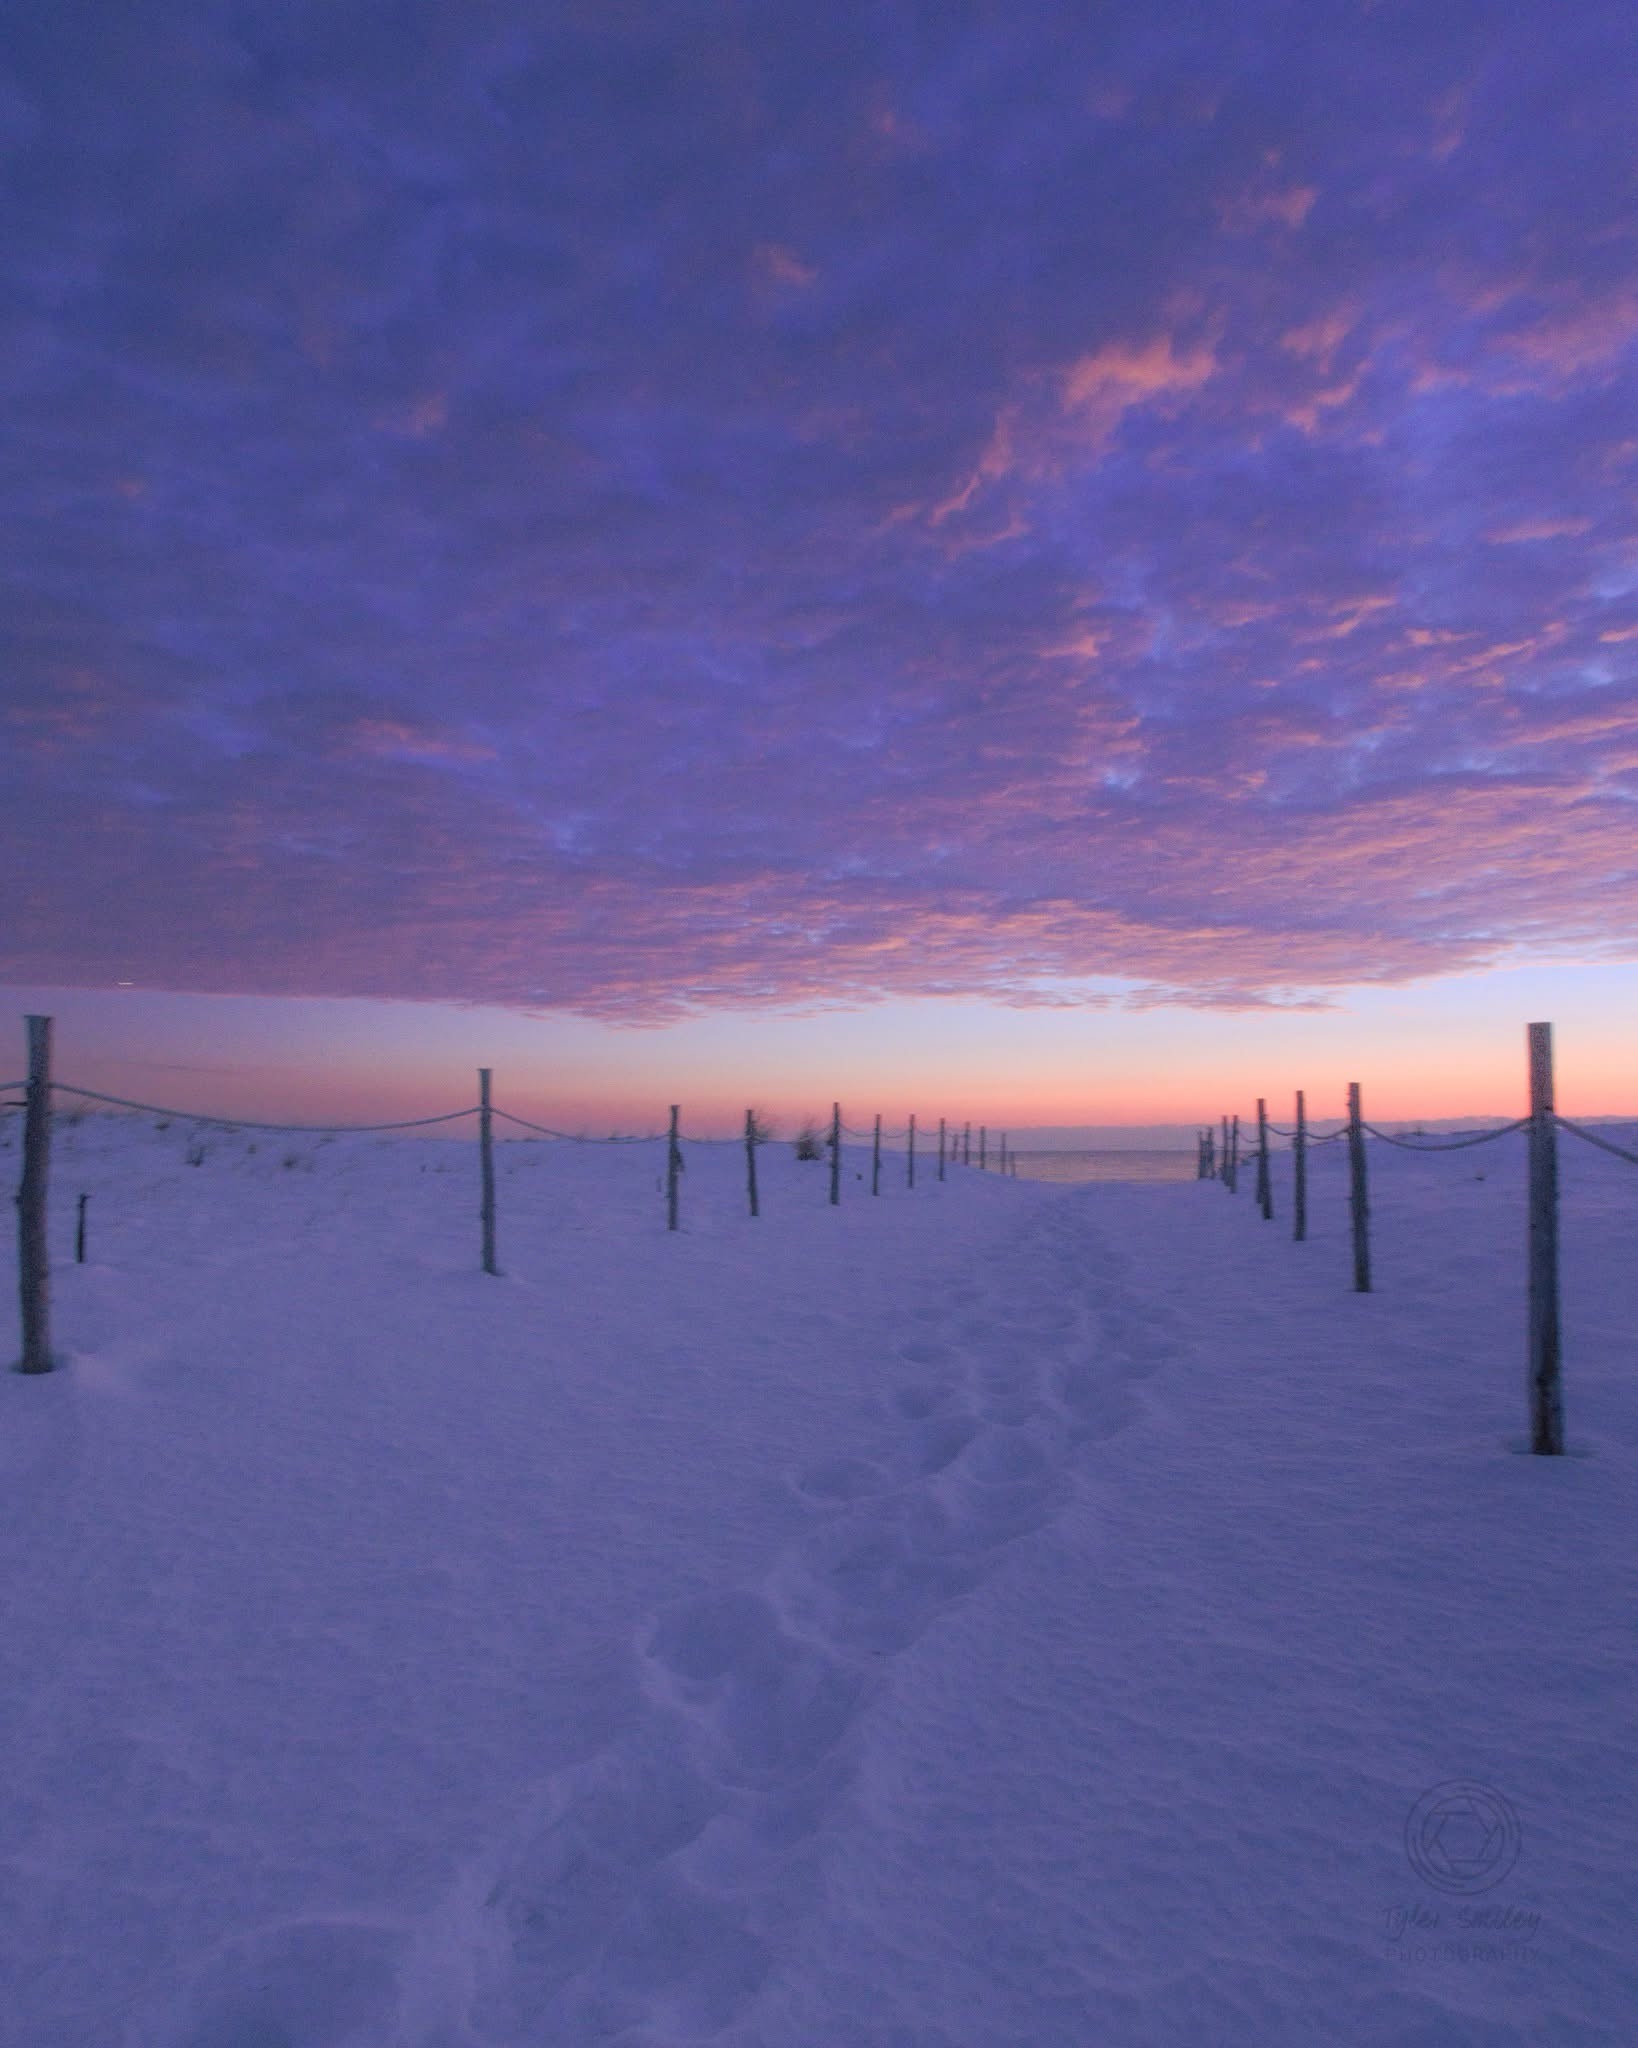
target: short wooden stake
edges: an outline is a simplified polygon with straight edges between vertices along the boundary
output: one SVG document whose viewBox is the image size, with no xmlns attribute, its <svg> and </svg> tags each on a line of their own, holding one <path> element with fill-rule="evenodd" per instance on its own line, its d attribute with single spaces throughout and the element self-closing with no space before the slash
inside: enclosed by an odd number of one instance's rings
<svg viewBox="0 0 1638 2048">
<path fill-rule="evenodd" d="M 86 1261 L 86 1214 L 89 1197 L 87 1193 L 81 1192 L 78 1198 L 78 1205 L 76 1235 L 76 1263 L 83 1265 Z"/>
<path fill-rule="evenodd" d="M 830 1141 L 831 1161 L 829 1200 L 832 1206 L 839 1206 L 840 1192 L 841 1114 L 839 1104 L 833 1102 L 833 1115 Z"/>
<path fill-rule="evenodd" d="M 1348 1092 L 1348 1137 L 1350 1168 L 1350 1196 L 1355 1292 L 1371 1292 L 1371 1275 L 1368 1218 L 1368 1190 L 1360 1086 L 1350 1082 Z"/>
<path fill-rule="evenodd" d="M 1304 1091 L 1297 1090 L 1295 1100 L 1295 1123 L 1293 1143 L 1293 1239 L 1297 1242 L 1305 1241 L 1307 1222 L 1307 1187 L 1305 1101 Z"/>
<path fill-rule="evenodd" d="M 941 1116 L 939 1120 L 938 1135 L 937 1178 L 942 1183 L 946 1178 L 946 1119 Z"/>
<path fill-rule="evenodd" d="M 879 1195 L 881 1156 L 881 1114 L 877 1113 L 874 1120 L 871 1191 L 873 1196 Z"/>
<path fill-rule="evenodd" d="M 676 1105 L 670 1105 L 669 1117 L 666 1188 L 667 1196 L 667 1229 L 675 1233 L 679 1228 L 679 1185 L 682 1162 L 679 1128 L 680 1107 Z"/>
<path fill-rule="evenodd" d="M 908 1123 L 907 1178 L 907 1187 L 913 1191 L 915 1184 L 915 1138 L 916 1134 L 915 1117 L 911 1112 Z"/>
<path fill-rule="evenodd" d="M 759 1215 L 756 1157 L 757 1134 L 754 1110 L 747 1109 L 745 1123 L 745 1142 L 749 1215 L 757 1219 Z"/>
<path fill-rule="evenodd" d="M 25 1374 L 43 1374 L 54 1369 L 50 1345 L 50 1283 L 47 1232 L 47 1194 L 49 1174 L 52 1018 L 45 1016 L 27 1016 L 28 1074 L 23 1137 L 23 1166 L 17 1197 L 19 1241 L 19 1283 L 23 1350 L 18 1369 Z"/>
<path fill-rule="evenodd" d="M 1257 1200 L 1264 1220 L 1272 1220 L 1273 1213 L 1266 1105 L 1265 1099 L 1259 1097 L 1257 1105 L 1258 1128 Z"/>
<path fill-rule="evenodd" d="M 482 1245 L 482 1270 L 489 1275 L 498 1275 L 495 1240 L 495 1185 L 492 1142 L 491 1069 L 479 1069 L 480 1097 L 480 1157 Z"/>
<path fill-rule="evenodd" d="M 1558 1235 L 1558 1185 L 1551 1024 L 1534 1022 L 1527 1026 L 1530 1095 L 1529 1156 L 1529 1385 L 1532 1453 L 1561 1456 L 1565 1449 L 1561 1373 Z"/>
</svg>

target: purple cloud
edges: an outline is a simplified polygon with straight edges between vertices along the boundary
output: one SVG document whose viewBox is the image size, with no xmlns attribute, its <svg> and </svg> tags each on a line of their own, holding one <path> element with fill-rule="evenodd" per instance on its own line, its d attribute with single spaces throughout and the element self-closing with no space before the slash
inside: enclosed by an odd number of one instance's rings
<svg viewBox="0 0 1638 2048">
<path fill-rule="evenodd" d="M 888 5 L 830 10 L 552 9 L 86 6 L 30 16 L 0 74 L 9 280 L 0 369 L 15 430 L 0 461 L 6 661 L 0 686 L 0 973 L 16 981 L 480 999 L 648 1022 L 692 1007 L 977 991 L 1028 1004 L 1135 983 L 1142 1000 L 1284 1002 L 1561 947 L 1633 957 L 1638 776 L 1638 302 L 1625 5 L 1358 5 L 1175 11 Z"/>
</svg>

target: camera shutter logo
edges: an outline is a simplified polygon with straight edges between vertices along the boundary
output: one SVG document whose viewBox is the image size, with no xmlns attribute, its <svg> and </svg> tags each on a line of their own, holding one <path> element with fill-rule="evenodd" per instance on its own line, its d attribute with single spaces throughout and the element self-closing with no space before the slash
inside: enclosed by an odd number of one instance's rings
<svg viewBox="0 0 1638 2048">
<path fill-rule="evenodd" d="M 1489 1890 L 1509 1874 L 1517 1860 L 1523 1838 L 1518 1814 L 1508 1801 L 1493 1789 L 1472 1781 L 1458 1780 L 1444 1782 L 1424 1794 L 1412 1808 L 1405 1825 L 1406 1851 L 1412 1867 L 1427 1883 L 1446 1893 L 1471 1894 Z"/>
</svg>

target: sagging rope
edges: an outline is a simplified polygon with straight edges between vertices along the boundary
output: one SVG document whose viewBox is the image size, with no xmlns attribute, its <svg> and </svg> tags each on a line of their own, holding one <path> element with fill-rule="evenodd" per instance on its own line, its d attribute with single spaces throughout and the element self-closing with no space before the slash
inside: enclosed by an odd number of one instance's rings
<svg viewBox="0 0 1638 2048">
<path fill-rule="evenodd" d="M 1394 1136 L 1369 1123 L 1361 1127 L 1371 1135 L 1391 1145 L 1414 1152 L 1441 1152 L 1467 1148 L 1485 1143 L 1523 1128 L 1532 1120 L 1527 1116 L 1507 1125 L 1475 1135 L 1463 1137 L 1446 1142 L 1431 1142 Z"/>
<path fill-rule="evenodd" d="M 476 1106 L 431 1117 L 388 1123 L 337 1126 L 263 1122 L 249 1119 L 219 1117 L 129 1100 L 53 1080 L 52 1090 L 144 1113 L 166 1116 L 196 1125 L 233 1130 L 252 1130 L 304 1134 L 339 1134 L 370 1133 L 424 1127 L 456 1120 L 479 1113 Z"/>
<path fill-rule="evenodd" d="M 1638 1166 L 1638 1155 L 1599 1136 L 1555 1112 L 1554 1121 L 1560 1126 L 1593 1145 L 1630 1163 Z"/>
</svg>

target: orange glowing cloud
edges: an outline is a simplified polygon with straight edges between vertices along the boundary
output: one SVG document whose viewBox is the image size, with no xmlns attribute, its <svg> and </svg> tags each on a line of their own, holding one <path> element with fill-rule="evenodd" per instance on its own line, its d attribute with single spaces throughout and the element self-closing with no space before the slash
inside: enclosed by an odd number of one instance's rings
<svg viewBox="0 0 1638 2048">
<path fill-rule="evenodd" d="M 346 750 L 387 759 L 462 762 L 482 762 L 496 758 L 492 747 L 393 719 L 363 717 L 351 723 L 342 741 Z"/>
<path fill-rule="evenodd" d="M 817 268 L 804 262 L 789 248 L 778 244 L 760 244 L 753 253 L 753 267 L 759 283 L 806 291 L 816 284 L 820 274 Z"/>
<path fill-rule="evenodd" d="M 1483 537 L 1487 542 L 1497 545 L 1513 545 L 1583 535 L 1591 529 L 1592 521 L 1586 518 L 1544 518 L 1521 521 L 1503 528 L 1488 531 Z"/>
<path fill-rule="evenodd" d="M 1062 403 L 1095 446 L 1104 444 L 1115 435 L 1127 411 L 1178 395 L 1198 391 L 1213 375 L 1218 365 L 1211 347 L 1198 344 L 1179 353 L 1170 333 L 1162 333 L 1141 344 L 1114 343 L 1076 360 L 1062 377 Z"/>
</svg>

